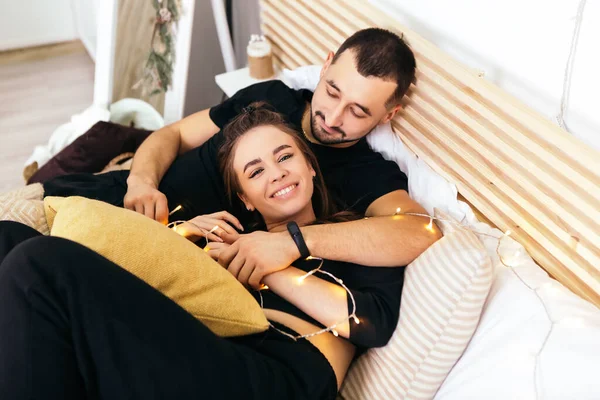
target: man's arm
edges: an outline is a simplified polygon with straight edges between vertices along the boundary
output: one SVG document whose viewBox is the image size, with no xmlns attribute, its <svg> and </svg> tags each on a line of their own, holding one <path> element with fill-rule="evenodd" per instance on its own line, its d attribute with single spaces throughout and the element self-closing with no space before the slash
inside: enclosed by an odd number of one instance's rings
<svg viewBox="0 0 600 400">
<path fill-rule="evenodd" d="M 426 229 L 430 219 L 426 217 L 393 215 L 399 207 L 404 212 L 427 214 L 426 210 L 409 197 L 408 193 L 402 189 L 387 194 L 374 201 L 367 209 L 366 214 L 368 218 L 360 220 L 340 223 L 307 226 L 300 228 L 312 256 L 355 263 L 370 266 L 396 266 L 409 264 L 433 243 L 440 238 L 441 234 L 436 225 L 432 223 L 432 230 Z"/>
<path fill-rule="evenodd" d="M 396 267 L 409 264 L 432 244 L 442 236 L 435 223 L 428 229 L 429 217 L 393 215 L 399 207 L 402 212 L 427 213 L 422 207 L 408 196 L 407 191 L 399 190 L 387 194 L 374 201 L 367 210 L 368 218 L 354 221 L 300 227 L 311 256 L 327 259 L 350 262 L 366 266 L 381 266 Z M 251 274 L 247 273 L 240 280 L 243 284 L 247 283 L 256 288 L 265 276 L 284 269 L 293 263 L 300 255 L 296 245 L 287 231 L 273 233 L 257 231 L 244 235 L 236 235 L 222 234 L 222 238 L 233 245 L 216 252 L 213 256 L 236 277 L 241 269 L 248 269 Z"/>
<path fill-rule="evenodd" d="M 142 144 L 136 152 L 127 182 L 128 190 L 124 200 L 124 206 L 158 221 L 166 221 L 168 214 L 168 207 L 166 198 L 158 189 L 159 183 L 177 156 L 204 143 L 219 131 L 219 127 L 212 121 L 209 115 L 209 108 L 191 115 L 179 121 L 164 127 L 152 133 Z"/>
<path fill-rule="evenodd" d="M 218 126 L 214 124 L 209 115 L 209 109 L 205 109 L 172 124 L 166 126 L 154 132 L 144 141 L 136 152 L 133 162 L 130 175 L 140 179 L 152 185 L 157 187 L 165 173 L 178 155 L 203 144 L 220 130 Z"/>
</svg>

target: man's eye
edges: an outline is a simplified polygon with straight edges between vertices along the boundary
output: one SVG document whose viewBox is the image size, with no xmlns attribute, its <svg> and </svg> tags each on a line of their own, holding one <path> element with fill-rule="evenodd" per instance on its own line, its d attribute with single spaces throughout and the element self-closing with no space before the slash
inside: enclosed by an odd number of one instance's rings
<svg viewBox="0 0 600 400">
<path fill-rule="evenodd" d="M 249 177 L 252 179 L 253 178 L 262 172 L 263 170 L 264 169 L 260 168 L 256 170 L 251 173 Z"/>
<path fill-rule="evenodd" d="M 328 90 L 326 90 L 327 93 L 329 97 L 335 98 L 339 97 L 338 96 L 332 93 Z"/>
<path fill-rule="evenodd" d="M 285 155 L 284 155 L 277 161 L 280 162 L 284 161 L 292 157 L 292 154 L 287 154 Z"/>
<path fill-rule="evenodd" d="M 364 118 L 367 116 L 358 113 L 353 110 L 351 110 L 352 114 L 357 118 L 362 119 L 360 118 Z"/>
</svg>

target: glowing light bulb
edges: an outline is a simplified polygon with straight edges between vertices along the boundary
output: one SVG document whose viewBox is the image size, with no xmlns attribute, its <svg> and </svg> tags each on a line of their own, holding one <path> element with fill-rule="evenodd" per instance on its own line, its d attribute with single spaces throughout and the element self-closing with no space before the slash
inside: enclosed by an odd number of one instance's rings
<svg viewBox="0 0 600 400">
<path fill-rule="evenodd" d="M 298 283 L 303 283 L 306 278 L 307 277 L 311 274 L 309 273 L 306 274 L 300 277 L 298 277 Z"/>
<path fill-rule="evenodd" d="M 355 316 L 353 316 L 354 321 L 356 324 L 360 324 L 360 320 Z"/>
<path fill-rule="evenodd" d="M 182 207 L 183 206 L 179 205 L 168 214 L 169 216 L 180 210 Z"/>
<path fill-rule="evenodd" d="M 334 329 L 331 330 L 331 331 L 334 335 L 334 336 L 338 337 L 339 335 L 339 333 Z"/>
<path fill-rule="evenodd" d="M 399 214 L 401 212 L 401 208 L 399 206 L 396 210 L 395 215 Z"/>
<path fill-rule="evenodd" d="M 510 231 L 512 230 L 508 230 L 505 232 L 505 236 L 510 236 L 512 232 Z"/>
<path fill-rule="evenodd" d="M 433 218 L 430 217 L 430 220 L 428 225 L 426 225 L 426 229 L 431 232 L 433 232 Z"/>
</svg>

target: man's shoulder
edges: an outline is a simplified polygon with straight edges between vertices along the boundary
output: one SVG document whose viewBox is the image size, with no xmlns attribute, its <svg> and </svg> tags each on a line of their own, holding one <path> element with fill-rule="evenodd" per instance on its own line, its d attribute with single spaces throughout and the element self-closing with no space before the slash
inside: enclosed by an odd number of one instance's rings
<svg viewBox="0 0 600 400">
<path fill-rule="evenodd" d="M 250 96 L 258 100 L 263 100 L 267 101 L 270 99 L 287 99 L 285 98 L 293 99 L 300 98 L 300 91 L 291 88 L 280 80 L 268 80 L 270 81 L 259 82 L 240 90 L 240 94 L 244 94 L 246 96 Z"/>
<path fill-rule="evenodd" d="M 356 159 L 362 157 L 368 157 L 381 158 L 381 154 L 375 151 L 370 147 L 365 138 L 361 138 L 359 141 L 352 145 L 344 148 L 340 148 L 331 146 L 321 146 L 325 149 L 324 153 L 329 153 L 336 154 L 345 159 L 346 161 L 351 162 Z"/>
<path fill-rule="evenodd" d="M 263 101 L 271 105 L 276 111 L 285 115 L 285 116 L 294 120 L 299 110 L 304 110 L 306 101 L 304 90 L 296 90 L 288 86 L 280 80 L 269 80 L 271 81 L 260 82 L 252 85 L 239 92 L 235 96 L 240 104 L 249 104 L 256 101 Z"/>
<path fill-rule="evenodd" d="M 354 173 L 364 174 L 368 176 L 380 173 L 386 174 L 391 172 L 395 173 L 399 169 L 396 163 L 385 159 L 382 154 L 372 149 L 367 142 L 365 137 L 355 144 L 346 148 L 337 148 L 326 146 L 320 146 L 321 148 L 315 152 L 320 164 L 326 168 L 343 168 L 347 174 L 350 170 Z"/>
<path fill-rule="evenodd" d="M 257 83 L 242 89 L 235 93 L 232 97 L 217 105 L 211 107 L 209 114 L 211 119 L 217 126 L 221 128 L 238 114 L 242 112 L 243 108 L 255 102 L 265 102 L 271 105 L 278 112 L 286 116 L 292 122 L 297 120 L 298 116 L 305 107 L 305 102 L 302 91 L 298 91 L 291 88 L 279 80 L 271 80 Z"/>
</svg>

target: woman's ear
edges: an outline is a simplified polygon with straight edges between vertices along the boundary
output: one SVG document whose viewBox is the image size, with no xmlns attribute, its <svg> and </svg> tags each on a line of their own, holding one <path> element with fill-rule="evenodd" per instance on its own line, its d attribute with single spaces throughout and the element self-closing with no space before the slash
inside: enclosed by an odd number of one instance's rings
<svg viewBox="0 0 600 400">
<path fill-rule="evenodd" d="M 316 177 L 316 173 L 315 169 L 311 163 L 307 160 L 307 165 L 310 171 L 313 178 Z"/>
<path fill-rule="evenodd" d="M 237 193 L 237 194 L 240 199 L 244 204 L 248 211 L 254 211 L 255 209 L 253 205 L 251 204 L 243 193 Z"/>
</svg>

